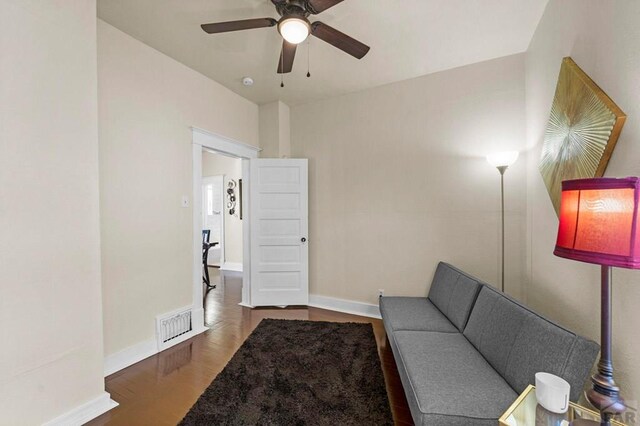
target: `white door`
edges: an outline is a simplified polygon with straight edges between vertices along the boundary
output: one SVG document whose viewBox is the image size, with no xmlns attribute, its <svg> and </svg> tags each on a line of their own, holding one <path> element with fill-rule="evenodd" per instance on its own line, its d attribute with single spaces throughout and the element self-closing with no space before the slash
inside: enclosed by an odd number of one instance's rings
<svg viewBox="0 0 640 426">
<path fill-rule="evenodd" d="M 210 249 L 208 255 L 208 265 L 221 265 L 224 261 L 223 251 L 224 235 L 224 211 L 223 176 L 202 177 L 202 191 L 203 199 L 202 204 L 203 222 L 203 230 L 210 230 L 209 242 L 217 242 L 220 243 Z"/>
<path fill-rule="evenodd" d="M 309 300 L 308 283 L 308 168 L 306 159 L 251 159 L 250 164 L 251 183 L 250 187 L 251 253 L 251 305 L 259 306 L 307 305 Z"/>
</svg>

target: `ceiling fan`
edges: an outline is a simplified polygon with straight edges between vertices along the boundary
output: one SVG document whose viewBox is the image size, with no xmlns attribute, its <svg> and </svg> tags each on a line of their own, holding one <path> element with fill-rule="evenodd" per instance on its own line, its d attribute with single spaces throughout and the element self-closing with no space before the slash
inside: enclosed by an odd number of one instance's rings
<svg viewBox="0 0 640 426">
<path fill-rule="evenodd" d="M 369 51 L 370 47 L 335 29 L 319 21 L 311 22 L 307 18 L 311 15 L 316 15 L 342 2 L 344 0 L 271 0 L 281 18 L 277 20 L 270 18 L 263 18 L 204 24 L 200 26 L 204 31 L 211 34 L 277 26 L 279 32 L 283 38 L 283 44 L 277 71 L 279 74 L 288 73 L 292 71 L 297 45 L 305 40 L 310 34 L 359 59 L 363 58 Z"/>
</svg>

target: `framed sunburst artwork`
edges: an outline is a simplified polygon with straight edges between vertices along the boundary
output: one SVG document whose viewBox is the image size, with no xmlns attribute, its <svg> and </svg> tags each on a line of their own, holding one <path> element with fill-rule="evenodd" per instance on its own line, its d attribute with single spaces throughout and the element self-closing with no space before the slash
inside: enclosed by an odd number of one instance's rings
<svg viewBox="0 0 640 426">
<path fill-rule="evenodd" d="M 545 133 L 539 169 L 556 212 L 559 215 L 562 180 L 599 177 L 603 175 L 627 116 L 593 81 L 570 57 L 565 57 L 562 63 L 550 116 Z"/>
</svg>

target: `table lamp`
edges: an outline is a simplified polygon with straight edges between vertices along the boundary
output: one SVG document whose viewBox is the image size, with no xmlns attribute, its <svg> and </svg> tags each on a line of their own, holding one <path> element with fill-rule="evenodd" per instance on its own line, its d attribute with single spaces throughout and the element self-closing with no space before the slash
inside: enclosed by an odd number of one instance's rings
<svg viewBox="0 0 640 426">
<path fill-rule="evenodd" d="M 640 269 L 640 227 L 638 227 L 640 182 L 636 176 L 622 179 L 612 178 L 599 178 L 562 181 L 562 191 L 558 234 L 554 255 L 569 259 L 601 265 L 601 353 L 597 372 L 592 378 L 592 388 L 587 393 L 587 398 L 591 404 L 599 410 L 601 415 L 601 425 L 609 425 L 613 417 L 624 412 L 626 407 L 613 377 L 612 352 L 612 330 L 611 267 L 619 267 L 633 269 Z M 572 423 L 576 425 L 597 423 L 582 420 Z"/>
<path fill-rule="evenodd" d="M 517 161 L 519 155 L 518 151 L 507 151 L 503 152 L 499 152 L 487 155 L 486 159 L 489 164 L 497 168 L 501 176 L 501 236 L 502 240 L 501 245 L 501 291 L 504 293 L 505 288 L 504 283 L 505 235 L 504 195 L 504 174 L 508 168 L 510 166 Z"/>
</svg>

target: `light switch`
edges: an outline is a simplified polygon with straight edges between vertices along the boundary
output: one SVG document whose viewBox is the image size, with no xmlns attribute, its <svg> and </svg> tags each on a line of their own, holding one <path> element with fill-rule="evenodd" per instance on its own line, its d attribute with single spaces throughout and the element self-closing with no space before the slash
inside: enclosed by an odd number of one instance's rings
<svg viewBox="0 0 640 426">
<path fill-rule="evenodd" d="M 182 196 L 181 205 L 184 208 L 188 208 L 189 206 L 189 197 L 187 196 Z"/>
</svg>

